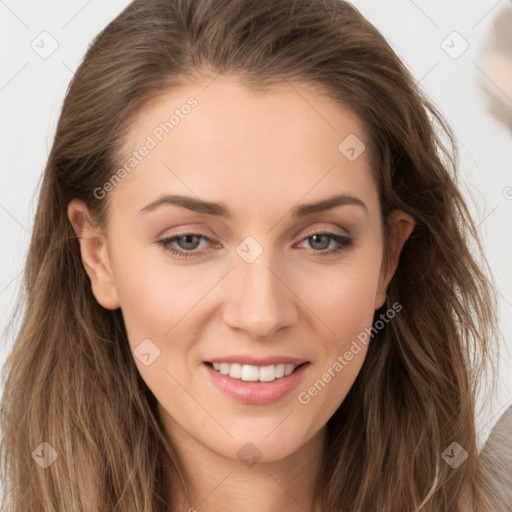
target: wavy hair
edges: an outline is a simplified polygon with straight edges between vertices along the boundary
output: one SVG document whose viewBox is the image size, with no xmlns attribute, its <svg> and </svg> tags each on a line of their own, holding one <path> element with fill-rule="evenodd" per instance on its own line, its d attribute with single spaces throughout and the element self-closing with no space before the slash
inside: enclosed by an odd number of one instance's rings
<svg viewBox="0 0 512 512">
<path fill-rule="evenodd" d="M 74 197 L 85 201 L 97 226 L 107 225 L 109 198 L 100 199 L 94 194 L 122 163 L 123 145 L 135 116 L 150 102 L 178 86 L 202 77 L 230 73 L 255 91 L 285 82 L 316 84 L 329 98 L 360 116 L 366 129 L 371 167 L 378 188 L 385 240 L 385 256 L 389 255 L 387 216 L 395 207 L 413 216 L 417 225 L 405 245 L 383 309 L 376 311 L 374 320 L 395 301 L 402 305 L 401 314 L 379 331 L 370 344 L 363 367 L 346 398 L 328 422 L 322 470 L 317 479 L 316 498 L 324 511 L 490 512 L 493 506 L 487 478 L 479 462 L 475 409 L 487 362 L 493 362 L 493 343 L 497 332 L 496 299 L 479 236 L 458 185 L 456 144 L 453 133 L 380 32 L 347 1 L 335 0 L 134 0 L 92 41 L 67 91 L 43 177 L 17 311 L 25 307 L 13 347 L 3 368 L 2 427 L 2 509 L 10 512 L 71 511 L 165 512 L 169 498 L 165 469 L 172 470 L 173 480 L 187 486 L 187 475 L 158 418 L 155 398 L 140 376 L 131 353 L 121 311 L 104 309 L 96 300 L 81 259 L 79 243 L 67 216 L 67 206 Z M 468 453 L 465 462 L 455 470 L 442 459 L 442 452 L 455 441 Z M 46 460 L 52 453 L 46 441 L 59 457 L 45 469 L 35 462 L 38 456 Z"/>
</svg>

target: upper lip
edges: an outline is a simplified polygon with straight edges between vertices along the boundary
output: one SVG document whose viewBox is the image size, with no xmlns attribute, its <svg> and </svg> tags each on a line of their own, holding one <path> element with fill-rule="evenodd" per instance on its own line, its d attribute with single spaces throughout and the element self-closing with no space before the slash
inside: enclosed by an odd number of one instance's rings
<svg viewBox="0 0 512 512">
<path fill-rule="evenodd" d="M 219 363 L 239 363 L 243 365 L 265 366 L 279 363 L 299 365 L 309 361 L 304 359 L 287 356 L 264 356 L 266 357 L 258 356 L 253 356 L 245 354 L 224 356 L 209 359 L 204 362 Z"/>
</svg>

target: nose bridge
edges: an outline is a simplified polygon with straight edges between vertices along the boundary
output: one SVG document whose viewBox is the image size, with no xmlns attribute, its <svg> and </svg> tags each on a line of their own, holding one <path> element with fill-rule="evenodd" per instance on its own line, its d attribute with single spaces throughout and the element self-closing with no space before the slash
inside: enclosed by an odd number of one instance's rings
<svg viewBox="0 0 512 512">
<path fill-rule="evenodd" d="M 292 294 L 288 287 L 284 284 L 284 280 L 279 271 L 280 266 L 272 249 L 260 249 L 251 239 L 247 244 L 242 243 L 238 248 L 233 271 L 231 272 L 229 289 L 228 304 L 225 311 L 225 322 L 232 327 L 245 330 L 253 337 L 267 337 L 272 335 L 275 331 L 296 321 L 297 313 Z M 253 256 L 259 252 L 261 253 L 253 260 L 248 256 L 252 251 Z"/>
</svg>

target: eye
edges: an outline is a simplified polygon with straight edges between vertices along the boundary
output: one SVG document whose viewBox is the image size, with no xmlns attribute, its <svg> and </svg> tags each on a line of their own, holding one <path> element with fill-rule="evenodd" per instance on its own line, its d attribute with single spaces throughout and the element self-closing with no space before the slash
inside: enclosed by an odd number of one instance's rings
<svg viewBox="0 0 512 512">
<path fill-rule="evenodd" d="M 346 251 L 353 245 L 353 239 L 350 237 L 341 235 L 334 233 L 322 231 L 310 233 L 302 241 L 311 241 L 309 245 L 316 249 L 319 249 L 323 252 L 319 252 L 316 250 L 311 254 L 315 257 L 326 258 L 335 256 L 344 251 Z M 338 244 L 338 246 L 326 251 L 333 240 Z"/>
<path fill-rule="evenodd" d="M 208 251 L 204 250 L 196 252 L 190 252 L 197 249 L 198 242 L 202 240 L 208 241 L 211 239 L 204 235 L 197 233 L 186 233 L 169 238 L 166 238 L 157 242 L 159 244 L 163 246 L 164 250 L 168 251 L 173 255 L 179 258 L 199 257 L 205 255 Z M 183 250 L 178 250 L 169 246 L 174 243 L 181 245 Z"/>
<path fill-rule="evenodd" d="M 210 242 L 211 238 L 199 233 L 184 233 L 173 237 L 169 237 L 156 242 L 177 258 L 198 258 L 204 256 L 209 253 L 213 249 L 204 249 L 197 251 L 201 241 Z M 332 257 L 343 251 L 347 251 L 353 245 L 353 238 L 329 232 L 320 231 L 311 233 L 300 242 L 311 241 L 310 244 L 313 247 L 312 256 L 321 258 Z M 324 250 L 330 246 L 332 241 L 336 242 L 338 246 L 328 250 Z M 172 246 L 172 244 L 178 245 L 178 249 Z"/>
</svg>

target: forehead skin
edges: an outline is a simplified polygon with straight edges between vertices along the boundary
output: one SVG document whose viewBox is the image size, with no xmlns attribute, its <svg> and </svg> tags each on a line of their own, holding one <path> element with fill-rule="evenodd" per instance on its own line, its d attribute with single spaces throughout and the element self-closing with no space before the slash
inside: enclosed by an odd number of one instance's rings
<svg viewBox="0 0 512 512">
<path fill-rule="evenodd" d="M 370 223 L 377 226 L 380 218 L 377 190 L 370 172 L 366 152 L 354 161 L 347 159 L 337 147 L 348 136 L 353 133 L 367 145 L 367 137 L 360 119 L 349 110 L 323 95 L 312 85 L 289 83 L 280 84 L 265 92 L 258 92 L 239 85 L 234 77 L 220 75 L 213 82 L 209 79 L 174 89 L 151 102 L 134 120 L 124 147 L 126 152 L 119 166 L 126 164 L 132 155 L 151 138 L 155 145 L 129 172 L 114 188 L 111 199 L 114 211 L 127 221 L 139 222 L 138 210 L 157 197 L 169 191 L 195 196 L 205 200 L 225 202 L 233 213 L 238 227 L 268 231 L 298 203 L 308 203 L 338 193 L 347 192 L 360 198 L 367 204 Z M 168 122 L 174 111 L 181 108 L 192 95 L 198 102 L 187 115 L 181 115 L 177 124 L 167 133 L 162 130 L 162 123 Z M 346 207 L 347 214 L 359 214 L 356 207 Z"/>
</svg>

